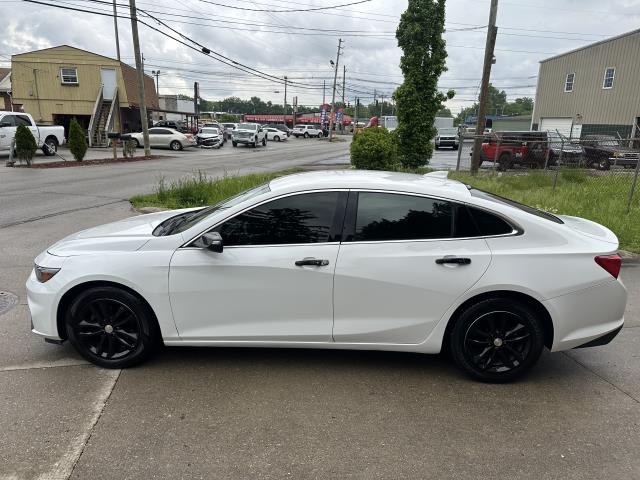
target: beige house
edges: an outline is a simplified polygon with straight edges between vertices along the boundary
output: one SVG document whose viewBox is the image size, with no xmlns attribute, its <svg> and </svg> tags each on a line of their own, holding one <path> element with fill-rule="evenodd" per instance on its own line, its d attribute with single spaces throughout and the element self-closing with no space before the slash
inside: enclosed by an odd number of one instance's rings
<svg viewBox="0 0 640 480">
<path fill-rule="evenodd" d="M 640 130 L 637 126 L 640 120 L 640 30 L 636 30 L 540 61 L 537 91 L 531 128 L 542 130 L 557 130 L 565 134 L 577 137 L 593 134 L 621 135 L 621 137 L 640 136 Z"/>
<path fill-rule="evenodd" d="M 63 45 L 41 50 L 13 55 L 11 72 L 13 104 L 24 111 L 30 113 L 39 123 L 63 125 L 67 134 L 70 120 L 75 117 L 87 131 L 91 145 L 106 145 L 106 131 L 140 131 L 141 127 L 136 70 L 128 65 L 114 59 L 69 46 Z M 151 111 L 159 107 L 153 78 L 145 74 L 146 106 Z"/>
</svg>

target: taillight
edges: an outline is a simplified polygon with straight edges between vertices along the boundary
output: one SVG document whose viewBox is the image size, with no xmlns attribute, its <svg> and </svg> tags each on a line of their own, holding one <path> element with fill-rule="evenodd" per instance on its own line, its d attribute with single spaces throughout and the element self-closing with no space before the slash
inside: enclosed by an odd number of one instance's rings
<svg viewBox="0 0 640 480">
<path fill-rule="evenodd" d="M 595 262 L 599 265 L 615 278 L 617 279 L 619 275 L 621 268 L 621 257 L 616 254 L 611 255 L 595 256 Z"/>
</svg>

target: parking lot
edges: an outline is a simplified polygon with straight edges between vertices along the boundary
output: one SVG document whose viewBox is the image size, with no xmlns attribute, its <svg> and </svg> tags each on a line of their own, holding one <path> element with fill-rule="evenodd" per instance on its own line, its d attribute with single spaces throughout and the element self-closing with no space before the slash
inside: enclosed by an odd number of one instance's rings
<svg viewBox="0 0 640 480">
<path fill-rule="evenodd" d="M 225 478 L 401 478 L 636 479 L 640 477 L 640 264 L 630 259 L 621 274 L 630 294 L 624 330 L 609 346 L 544 355 L 536 369 L 520 382 L 506 385 L 479 384 L 466 378 L 444 357 L 384 352 L 310 351 L 263 349 L 228 349 L 166 348 L 144 366 L 121 371 L 99 369 L 83 361 L 69 345 L 51 346 L 30 334 L 24 284 L 37 254 L 58 239 L 78 230 L 134 215 L 127 201 L 131 194 L 150 192 L 160 176 L 173 179 L 200 169 L 211 175 L 278 170 L 291 167 L 328 168 L 348 162 L 348 141 L 332 144 L 317 140 L 292 139 L 288 143 L 270 144 L 265 148 L 232 148 L 228 143 L 222 150 L 156 151 L 167 158 L 123 164 L 55 169 L 0 169 L 0 290 L 18 302 L 0 318 L 0 479 Z M 457 152 L 436 152 L 432 167 L 455 166 Z"/>
</svg>

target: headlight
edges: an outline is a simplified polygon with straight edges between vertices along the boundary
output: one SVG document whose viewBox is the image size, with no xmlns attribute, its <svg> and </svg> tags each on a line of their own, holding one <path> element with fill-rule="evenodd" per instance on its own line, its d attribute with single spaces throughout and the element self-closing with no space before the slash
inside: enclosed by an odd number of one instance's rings
<svg viewBox="0 0 640 480">
<path fill-rule="evenodd" d="M 60 270 L 60 268 L 49 268 L 36 265 L 35 264 L 34 269 L 37 280 L 41 283 L 45 283 L 56 275 Z"/>
<path fill-rule="evenodd" d="M 622 152 L 614 152 L 613 157 L 616 158 L 622 158 L 624 157 L 624 153 Z"/>
</svg>

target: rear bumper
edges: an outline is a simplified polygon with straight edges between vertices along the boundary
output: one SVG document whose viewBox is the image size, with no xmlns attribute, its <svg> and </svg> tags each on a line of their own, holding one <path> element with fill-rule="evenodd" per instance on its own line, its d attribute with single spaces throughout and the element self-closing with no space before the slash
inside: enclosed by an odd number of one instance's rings
<svg viewBox="0 0 640 480">
<path fill-rule="evenodd" d="M 554 332 L 552 351 L 560 351 L 583 346 L 590 346 L 607 343 L 613 339 L 624 323 L 624 314 L 627 297 L 627 292 L 621 281 L 613 280 L 609 282 L 576 292 L 547 300 L 542 303 L 550 313 L 553 322 Z"/>
</svg>

